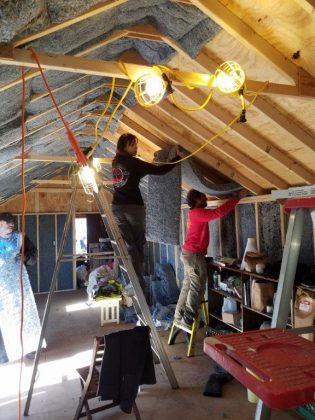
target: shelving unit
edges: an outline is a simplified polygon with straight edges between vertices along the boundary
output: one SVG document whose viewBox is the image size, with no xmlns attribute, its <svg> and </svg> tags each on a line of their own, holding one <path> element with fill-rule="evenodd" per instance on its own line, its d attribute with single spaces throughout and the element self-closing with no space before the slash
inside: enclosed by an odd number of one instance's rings
<svg viewBox="0 0 315 420">
<path fill-rule="evenodd" d="M 248 272 L 244 271 L 232 266 L 223 266 L 212 262 L 208 262 L 209 266 L 208 296 L 209 314 L 209 323 L 210 327 L 215 328 L 219 322 L 220 322 L 233 329 L 242 332 L 260 328 L 261 324 L 265 321 L 271 321 L 272 317 L 272 313 L 261 312 L 250 306 L 250 304 L 245 304 L 244 289 L 244 284 L 247 283 L 249 288 L 250 279 L 261 280 L 274 283 L 274 291 L 276 291 L 278 280 L 267 277 L 261 274 Z M 220 289 L 213 289 L 213 274 L 215 271 L 219 271 L 221 275 L 221 279 L 226 278 L 230 275 L 236 275 L 240 277 L 242 285 L 242 293 L 241 298 L 236 295 Z M 229 297 L 233 299 L 237 302 L 237 308 L 241 313 L 241 322 L 236 324 L 227 323 L 222 320 L 222 309 L 224 297 Z M 292 327 L 290 321 L 286 326 Z"/>
</svg>

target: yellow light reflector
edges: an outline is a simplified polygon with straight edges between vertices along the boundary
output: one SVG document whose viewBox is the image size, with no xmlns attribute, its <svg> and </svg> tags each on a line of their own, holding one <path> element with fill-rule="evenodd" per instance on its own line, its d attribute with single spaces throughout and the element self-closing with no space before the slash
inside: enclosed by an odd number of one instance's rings
<svg viewBox="0 0 315 420">
<path fill-rule="evenodd" d="M 245 82 L 245 74 L 243 70 L 239 64 L 233 61 L 227 61 L 220 65 L 220 67 L 216 70 L 215 75 L 216 80 L 214 85 L 223 93 L 230 94 L 238 92 L 243 86 Z"/>
<path fill-rule="evenodd" d="M 163 78 L 156 75 L 144 75 L 139 78 L 135 83 L 134 89 L 136 98 L 139 103 L 143 106 L 149 107 L 155 105 L 161 101 L 165 93 L 167 87 L 166 83 Z"/>
</svg>

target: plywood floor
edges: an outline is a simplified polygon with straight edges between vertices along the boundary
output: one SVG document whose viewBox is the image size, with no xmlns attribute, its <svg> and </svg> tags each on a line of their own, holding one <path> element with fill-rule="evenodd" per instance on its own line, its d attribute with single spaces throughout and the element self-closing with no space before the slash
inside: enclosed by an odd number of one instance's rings
<svg viewBox="0 0 315 420">
<path fill-rule="evenodd" d="M 80 384 L 75 368 L 89 364 L 93 336 L 105 334 L 120 329 L 132 328 L 134 324 L 110 324 L 105 327 L 100 327 L 100 308 L 88 308 L 85 304 L 86 295 L 84 289 L 74 292 L 55 293 L 47 328 L 47 350 L 42 354 L 39 369 L 39 376 L 36 382 L 28 419 L 33 420 L 69 420 L 73 418 L 80 393 Z M 199 420 L 214 419 L 248 420 L 254 418 L 255 406 L 247 401 L 246 390 L 236 381 L 224 385 L 222 398 L 203 397 L 202 393 L 209 375 L 213 372 L 214 364 L 202 351 L 203 330 L 199 330 L 195 357 L 185 358 L 186 346 L 183 338 L 178 337 L 179 343 L 174 346 L 166 345 L 168 332 L 161 331 L 160 335 L 164 343 L 180 387 L 178 390 L 172 390 L 165 374 L 160 365 L 156 367 L 157 379 L 158 383 L 153 386 L 143 386 L 137 400 L 142 420 L 161 420 L 194 419 Z M 17 408 L 19 363 L 0 365 L 0 420 L 15 420 L 19 417 Z M 32 361 L 26 361 L 23 367 L 22 402 L 23 412 L 32 370 Z M 118 407 L 93 416 L 93 419 L 134 419 L 133 415 L 123 414 Z M 289 420 L 301 418 L 292 411 L 272 413 L 272 420 Z M 46 301 L 46 295 L 37 296 L 37 301 L 41 314 Z"/>
</svg>

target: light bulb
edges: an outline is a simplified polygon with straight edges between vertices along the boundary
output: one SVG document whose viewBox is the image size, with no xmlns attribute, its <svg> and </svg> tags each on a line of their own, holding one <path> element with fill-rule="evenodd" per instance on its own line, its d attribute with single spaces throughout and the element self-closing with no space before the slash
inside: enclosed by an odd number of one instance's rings
<svg viewBox="0 0 315 420">
<path fill-rule="evenodd" d="M 93 158 L 92 161 L 93 167 L 95 168 L 96 172 L 100 172 L 101 168 L 100 160 L 97 158 Z"/>
<path fill-rule="evenodd" d="M 238 92 L 243 86 L 245 82 L 245 74 L 243 70 L 239 64 L 233 61 L 228 61 L 224 63 L 216 70 L 215 75 L 216 80 L 214 85 L 223 93 L 230 94 Z"/>
<path fill-rule="evenodd" d="M 89 166 L 86 165 L 81 167 L 78 173 L 80 180 L 86 194 L 91 195 L 93 195 L 93 191 L 98 194 L 98 188 L 97 184 L 95 180 L 94 172 L 93 171 Z"/>
<path fill-rule="evenodd" d="M 166 91 L 167 85 L 163 78 L 156 75 L 148 74 L 140 77 L 135 83 L 134 89 L 136 98 L 141 105 L 146 106 L 151 106 L 155 105 L 161 101 Z"/>
</svg>

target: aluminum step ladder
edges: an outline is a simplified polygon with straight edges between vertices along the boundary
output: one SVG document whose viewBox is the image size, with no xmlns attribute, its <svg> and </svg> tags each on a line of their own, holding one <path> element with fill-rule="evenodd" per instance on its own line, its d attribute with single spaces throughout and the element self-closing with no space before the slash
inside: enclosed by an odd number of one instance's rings
<svg viewBox="0 0 315 420">
<path fill-rule="evenodd" d="M 122 237 L 113 214 L 108 198 L 102 186 L 100 187 L 99 192 L 93 194 L 107 232 L 111 241 L 114 252 L 119 261 L 119 265 L 122 270 L 127 281 L 129 281 L 133 287 L 134 291 L 134 296 L 132 297 L 135 310 L 141 325 L 148 325 L 151 331 L 151 343 L 153 352 L 155 356 L 160 362 L 164 369 L 168 377 L 171 386 L 174 389 L 178 388 L 178 384 L 164 348 L 152 319 L 151 314 L 141 287 L 130 256 L 128 253 L 126 245 Z"/>
<path fill-rule="evenodd" d="M 128 275 L 128 278 L 134 289 L 135 295 L 133 299 L 137 314 L 143 325 L 148 325 L 150 329 L 152 349 L 156 360 L 157 358 L 167 374 L 171 387 L 175 389 L 179 388 L 178 383 L 152 319 L 150 311 L 147 304 L 137 276 L 136 274 L 125 244 L 113 215 L 109 201 L 100 182 L 98 182 L 99 186 L 99 192 L 92 194 L 97 205 L 107 232 L 117 252 L 115 257 L 120 260 L 120 264 Z M 63 254 L 66 240 L 75 210 L 75 202 L 77 191 L 76 183 L 74 180 L 73 185 L 73 190 L 70 201 L 69 210 L 64 226 L 51 283 L 49 292 L 44 312 L 40 337 L 34 361 L 33 369 L 27 398 L 24 410 L 24 416 L 28 416 L 31 401 L 42 347 L 44 341 L 46 328 L 53 296 L 55 290 L 61 263 L 63 259 Z"/>
</svg>

